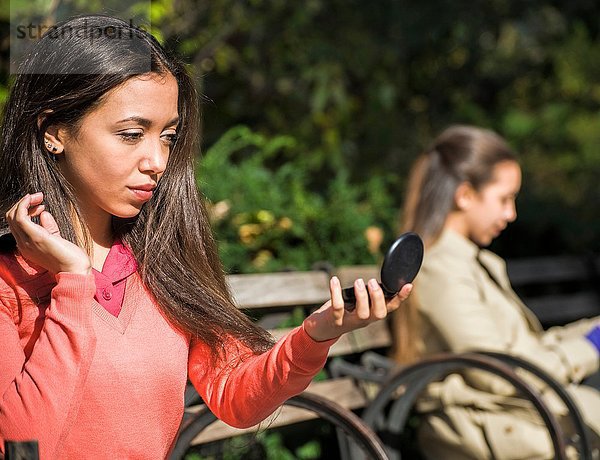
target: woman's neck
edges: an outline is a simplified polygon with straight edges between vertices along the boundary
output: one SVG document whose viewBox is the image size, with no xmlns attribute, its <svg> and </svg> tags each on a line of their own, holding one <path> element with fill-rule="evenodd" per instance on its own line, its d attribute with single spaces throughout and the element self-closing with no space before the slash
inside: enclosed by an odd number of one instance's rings
<svg viewBox="0 0 600 460">
<path fill-rule="evenodd" d="M 79 241 L 84 241 L 84 224 L 91 241 L 92 245 L 90 257 L 91 256 L 92 267 L 98 271 L 102 271 L 103 265 L 114 242 L 114 233 L 112 227 L 112 216 L 103 216 L 103 219 L 93 218 L 93 216 L 84 216 L 85 224 L 79 221 L 79 219 L 74 219 L 75 225 L 75 230 L 78 235 Z"/>
<path fill-rule="evenodd" d="M 452 230 L 456 233 L 460 234 L 466 238 L 468 237 L 468 228 L 463 215 L 458 211 L 454 211 L 449 213 L 447 217 L 444 225 L 444 229 Z"/>
<path fill-rule="evenodd" d="M 92 267 L 99 272 L 102 272 L 103 267 L 106 260 L 110 251 L 110 247 L 106 247 L 98 245 L 94 242 L 92 261 Z"/>
</svg>

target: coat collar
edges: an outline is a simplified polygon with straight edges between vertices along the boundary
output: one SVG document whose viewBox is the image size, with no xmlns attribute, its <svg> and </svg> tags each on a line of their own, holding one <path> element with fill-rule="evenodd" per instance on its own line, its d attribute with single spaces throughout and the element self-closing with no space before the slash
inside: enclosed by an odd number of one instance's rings
<svg viewBox="0 0 600 460">
<path fill-rule="evenodd" d="M 466 238 L 453 230 L 446 229 L 442 231 L 440 236 L 434 245 L 435 246 L 443 247 L 446 250 L 462 258 L 476 259 L 480 249 L 477 245 L 467 238 Z"/>
</svg>

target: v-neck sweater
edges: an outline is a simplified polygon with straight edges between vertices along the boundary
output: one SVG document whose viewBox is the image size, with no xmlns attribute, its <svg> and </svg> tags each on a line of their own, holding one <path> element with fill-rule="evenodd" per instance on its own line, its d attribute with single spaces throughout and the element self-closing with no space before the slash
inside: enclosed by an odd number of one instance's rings
<svg viewBox="0 0 600 460">
<path fill-rule="evenodd" d="M 125 294 L 119 316 L 112 315 L 94 299 L 96 288 L 93 275 L 59 273 L 55 276 L 15 255 L 0 255 L 0 451 L 4 440 L 38 439 L 41 459 L 104 459 L 108 458 L 151 459 L 166 458 L 174 444 L 184 408 L 184 391 L 188 376 L 205 402 L 218 417 L 233 427 L 249 427 L 263 420 L 287 399 L 303 390 L 325 363 L 329 348 L 335 341 L 315 342 L 302 327 L 295 328 L 265 353 L 257 355 L 239 341 L 232 338 L 223 340 L 224 356 L 213 366 L 209 346 L 180 332 L 166 320 L 152 296 L 148 293 L 137 272 L 127 278 Z"/>
</svg>

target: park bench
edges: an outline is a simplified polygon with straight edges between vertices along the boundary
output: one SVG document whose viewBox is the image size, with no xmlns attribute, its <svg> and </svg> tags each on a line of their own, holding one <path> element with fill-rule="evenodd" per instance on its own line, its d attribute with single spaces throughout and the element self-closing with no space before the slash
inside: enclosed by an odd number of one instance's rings
<svg viewBox="0 0 600 460">
<path fill-rule="evenodd" d="M 371 448 L 377 450 L 377 437 L 373 439 L 375 431 L 383 438 L 387 449 L 384 458 L 400 458 L 398 447 L 390 438 L 398 439 L 407 422 L 408 415 L 420 392 L 428 383 L 465 368 L 479 368 L 499 375 L 516 385 L 539 411 L 551 434 L 557 452 L 563 452 L 566 444 L 560 428 L 536 391 L 527 384 L 514 370 L 523 368 L 546 380 L 549 387 L 558 386 L 559 397 L 566 401 L 567 407 L 574 407 L 566 394 L 560 392 L 560 386 L 527 364 L 504 356 L 479 353 L 441 356 L 404 369 L 397 369 L 382 357 L 392 343 L 391 333 L 386 322 L 377 322 L 368 327 L 346 334 L 332 347 L 326 368 L 327 378 L 321 381 L 313 381 L 305 394 L 289 401 L 276 416 L 267 422 L 268 427 L 280 427 L 318 417 L 324 417 L 339 427 L 353 415 L 351 411 L 367 416 L 365 426 L 353 419 L 354 431 L 346 429 L 351 437 L 340 437 L 341 458 L 366 458 L 353 452 L 353 447 L 357 441 L 353 433 L 363 430 L 361 442 L 372 442 Z M 238 306 L 245 310 L 277 338 L 291 329 L 280 325 L 299 309 L 306 314 L 329 298 L 328 284 L 330 273 L 322 271 L 232 275 L 227 277 Z M 188 446 L 210 443 L 265 428 L 265 424 L 245 430 L 232 428 L 219 421 L 200 403 L 193 389 L 188 396 L 188 403 L 178 442 L 172 458 L 182 458 Z M 356 278 L 378 278 L 379 267 L 369 265 L 342 267 L 334 271 L 344 286 L 350 286 Z M 318 406 L 333 399 L 337 408 L 333 418 L 319 411 Z M 523 283 L 536 279 L 531 275 L 527 278 L 524 260 L 510 266 L 512 270 L 520 270 Z M 579 413 L 574 409 L 573 418 L 577 434 L 583 430 Z M 389 405 L 395 405 L 395 413 L 402 416 L 385 421 L 382 414 L 389 413 Z M 569 442 L 582 442 L 580 451 L 585 450 L 585 435 Z M 372 382 L 382 389 L 375 401 Z M 555 279 L 545 275 L 544 280 Z M 373 454 L 371 458 L 381 458 Z M 564 458 L 560 453 L 556 458 Z"/>
</svg>

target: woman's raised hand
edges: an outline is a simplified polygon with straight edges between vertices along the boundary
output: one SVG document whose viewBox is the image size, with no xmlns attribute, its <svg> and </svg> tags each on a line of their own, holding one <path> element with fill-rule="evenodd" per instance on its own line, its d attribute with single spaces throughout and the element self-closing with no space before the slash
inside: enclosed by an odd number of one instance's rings
<svg viewBox="0 0 600 460">
<path fill-rule="evenodd" d="M 16 203 L 6 214 L 6 218 L 13 236 L 16 240 L 19 251 L 24 258 L 46 269 L 52 273 L 66 272 L 86 274 L 90 272 L 92 267 L 89 257 L 83 249 L 61 237 L 57 223 L 51 214 L 44 209 L 42 191 L 32 194 L 28 194 Z M 40 225 L 36 224 L 31 219 L 39 215 Z"/>
<path fill-rule="evenodd" d="M 356 297 L 356 307 L 351 313 L 345 310 L 339 278 L 333 276 L 330 281 L 331 300 L 327 302 L 321 307 L 305 319 L 304 324 L 305 331 L 315 340 L 322 341 L 334 338 L 352 330 L 364 327 L 373 322 L 384 319 L 387 315 L 397 309 L 403 301 L 407 299 L 412 289 L 412 284 L 405 284 L 398 294 L 389 300 L 385 299 L 382 289 L 375 279 L 371 279 L 366 285 L 362 279 L 355 280 L 354 286 Z"/>
</svg>

